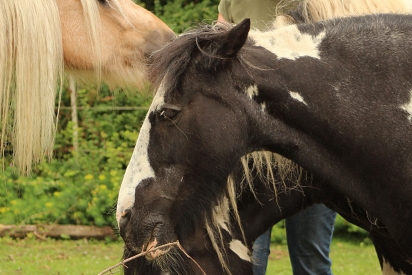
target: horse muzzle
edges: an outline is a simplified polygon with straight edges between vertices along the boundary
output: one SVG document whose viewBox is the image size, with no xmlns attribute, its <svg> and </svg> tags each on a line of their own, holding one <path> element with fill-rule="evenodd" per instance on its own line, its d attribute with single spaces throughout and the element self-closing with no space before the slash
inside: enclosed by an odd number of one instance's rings
<svg viewBox="0 0 412 275">
<path fill-rule="evenodd" d="M 155 215 L 146 215 L 147 219 L 139 219 L 138 214 L 131 208 L 125 210 L 119 220 L 119 227 L 120 235 L 123 239 L 127 249 L 136 253 L 151 251 L 144 255 L 146 259 L 150 261 L 168 253 L 170 251 L 171 245 L 160 249 L 152 250 L 156 248 L 156 247 L 177 241 L 177 236 L 167 220 Z"/>
</svg>

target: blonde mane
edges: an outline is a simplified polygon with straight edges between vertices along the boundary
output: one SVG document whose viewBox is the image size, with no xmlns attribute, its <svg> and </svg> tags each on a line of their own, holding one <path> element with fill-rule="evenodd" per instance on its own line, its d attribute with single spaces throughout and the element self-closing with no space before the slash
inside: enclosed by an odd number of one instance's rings
<svg viewBox="0 0 412 275">
<path fill-rule="evenodd" d="M 299 10 L 304 22 L 313 22 L 332 19 L 336 18 L 369 14 L 388 13 L 409 14 L 412 9 L 412 3 L 407 0 L 320 0 L 305 0 L 301 1 L 297 0 L 282 0 L 277 7 L 277 14 L 279 15 L 273 24 L 277 27 L 287 24 L 293 24 L 294 20 L 289 16 L 287 16 L 287 8 L 291 5 L 297 6 Z"/>
<path fill-rule="evenodd" d="M 95 71 L 96 77 L 99 83 L 101 79 L 101 59 L 98 57 L 101 55 L 100 31 L 100 23 L 99 25 L 100 18 L 98 10 L 98 6 L 96 5 L 96 1 L 84 0 L 80 0 L 83 8 L 84 16 L 89 37 L 92 45 L 94 58 L 93 59 L 97 61 L 97 70 Z"/>
<path fill-rule="evenodd" d="M 55 1 L 5 0 L 0 2 L 0 25 L 5 26 L 0 29 L 0 78 L 0 103 L 1 135 L 0 151 L 3 157 L 8 143 L 11 143 L 14 152 L 15 164 L 22 172 L 29 173 L 33 163 L 41 161 L 45 155 L 51 156 L 54 140 L 55 128 L 55 102 L 56 92 L 63 76 L 63 53 L 59 14 Z"/>
<path fill-rule="evenodd" d="M 363 1 L 355 0 L 333 0 L 325 1 L 305 0 L 302 5 L 303 9 L 303 14 L 305 21 L 309 22 L 314 21 L 318 21 L 342 17 L 379 13 L 410 13 L 411 8 L 411 4 L 408 4 L 406 0 L 361 0 Z"/>
</svg>

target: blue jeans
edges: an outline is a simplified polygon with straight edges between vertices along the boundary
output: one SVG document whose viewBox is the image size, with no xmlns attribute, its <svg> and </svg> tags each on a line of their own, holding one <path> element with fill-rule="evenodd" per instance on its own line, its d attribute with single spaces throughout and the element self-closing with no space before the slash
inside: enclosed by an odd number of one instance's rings
<svg viewBox="0 0 412 275">
<path fill-rule="evenodd" d="M 264 275 L 266 272 L 268 257 L 270 253 L 270 249 L 271 235 L 272 228 L 271 228 L 266 231 L 266 232 L 259 236 L 253 244 L 252 250 L 253 262 L 253 267 L 252 265 L 253 273 L 255 275 Z"/>
<path fill-rule="evenodd" d="M 287 240 L 290 258 L 293 274 L 306 275 L 331 275 L 331 260 L 329 259 L 330 245 L 332 237 L 336 213 L 322 204 L 316 204 L 291 217 L 286 219 L 286 224 Z"/>
<path fill-rule="evenodd" d="M 286 219 L 286 223 L 287 241 L 293 273 L 295 275 L 331 275 L 331 261 L 329 258 L 330 244 L 332 237 L 334 224 L 336 213 L 322 204 L 316 204 L 291 217 Z M 271 228 L 261 235 L 253 244 L 253 260 L 254 258 L 253 271 L 254 275 L 265 275 L 270 247 Z"/>
</svg>

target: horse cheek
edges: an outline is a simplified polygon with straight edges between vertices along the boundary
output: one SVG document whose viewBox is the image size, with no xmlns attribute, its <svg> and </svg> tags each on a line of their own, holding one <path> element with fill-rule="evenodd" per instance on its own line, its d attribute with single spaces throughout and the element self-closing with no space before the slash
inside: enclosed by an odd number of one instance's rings
<svg viewBox="0 0 412 275">
<path fill-rule="evenodd" d="M 67 68 L 82 68 L 84 69 L 93 67 L 92 61 L 89 56 L 93 56 L 92 47 L 87 35 L 86 23 L 82 11 L 83 9 L 80 1 L 68 0 L 56 0 L 57 5 L 59 10 L 61 23 L 64 58 Z"/>
</svg>

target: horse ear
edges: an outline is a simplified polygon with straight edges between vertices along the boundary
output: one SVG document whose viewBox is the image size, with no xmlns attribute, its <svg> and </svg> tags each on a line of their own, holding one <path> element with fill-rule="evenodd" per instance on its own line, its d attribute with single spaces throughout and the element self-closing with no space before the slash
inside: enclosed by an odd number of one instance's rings
<svg viewBox="0 0 412 275">
<path fill-rule="evenodd" d="M 234 57 L 243 46 L 247 39 L 250 28 L 250 20 L 251 19 L 247 18 L 241 22 L 228 31 L 224 41 L 219 52 L 222 56 L 229 57 Z"/>
</svg>

